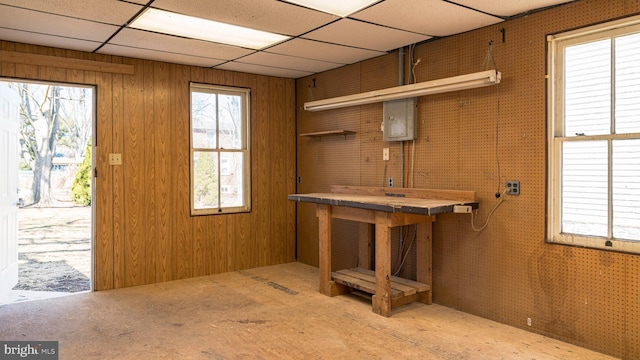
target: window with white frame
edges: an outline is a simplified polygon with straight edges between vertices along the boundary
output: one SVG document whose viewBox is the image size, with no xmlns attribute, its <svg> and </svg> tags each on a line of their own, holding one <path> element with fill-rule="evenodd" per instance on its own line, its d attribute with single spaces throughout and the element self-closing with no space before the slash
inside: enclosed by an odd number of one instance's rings
<svg viewBox="0 0 640 360">
<path fill-rule="evenodd" d="M 191 129 L 191 215 L 199 215 L 244 212 L 250 211 L 249 105 L 250 89 L 238 88 L 192 83 L 190 87 Z"/>
<path fill-rule="evenodd" d="M 548 36 L 549 71 L 548 160 L 548 179 L 547 240 L 552 242 L 620 251 L 640 253 L 640 17 L 635 17 Z"/>
</svg>

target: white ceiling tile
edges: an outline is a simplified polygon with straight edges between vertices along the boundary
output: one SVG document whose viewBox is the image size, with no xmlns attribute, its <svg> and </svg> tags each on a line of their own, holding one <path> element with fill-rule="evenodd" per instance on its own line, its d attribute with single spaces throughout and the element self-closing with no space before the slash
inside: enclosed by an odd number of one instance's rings
<svg viewBox="0 0 640 360">
<path fill-rule="evenodd" d="M 111 44 L 132 47 L 196 56 L 226 60 L 230 60 L 250 54 L 253 50 L 198 40 L 182 38 L 139 30 L 133 29 L 125 28 L 114 37 L 110 42 Z"/>
<path fill-rule="evenodd" d="M 225 60 L 202 57 L 166 52 L 144 49 L 123 46 L 115 45 L 106 45 L 97 52 L 102 54 L 113 55 L 143 59 L 160 61 L 188 65 L 206 67 L 211 67 L 223 63 Z"/>
<path fill-rule="evenodd" d="M 10 41 L 36 45 L 47 46 L 80 51 L 92 52 L 101 45 L 101 43 L 89 41 L 42 34 L 38 34 L 30 32 L 0 28 L 0 39 Z"/>
<path fill-rule="evenodd" d="M 454 2 L 463 5 L 492 14 L 500 16 L 512 16 L 536 9 L 569 2 L 573 0 L 495 0 L 491 1 L 479 0 L 454 0 Z"/>
<path fill-rule="evenodd" d="M 375 25 L 350 19 L 343 19 L 304 35 L 304 38 L 367 49 L 381 51 L 388 51 L 402 47 L 409 44 L 416 43 L 429 39 L 431 37 L 423 35 L 390 28 Z"/>
<path fill-rule="evenodd" d="M 341 17 L 345 17 L 381 0 L 357 0 L 337 1 L 315 0 L 284 0 L 284 1 L 328 13 L 337 15 Z"/>
<path fill-rule="evenodd" d="M 332 15 L 275 0 L 192 0 L 188 1 L 180 0 L 156 0 L 152 5 L 153 7 L 208 19 L 270 32 L 294 36 L 304 33 L 337 19 L 337 16 Z"/>
<path fill-rule="evenodd" d="M 215 67 L 218 69 L 234 71 L 257 74 L 279 77 L 290 78 L 297 78 L 307 76 L 313 74 L 313 72 L 308 72 L 275 67 L 271 67 L 258 65 L 241 63 L 235 62 L 229 62 L 222 65 Z"/>
<path fill-rule="evenodd" d="M 269 53 L 267 52 L 258 52 L 237 60 L 237 62 L 257 65 L 261 65 L 284 68 L 315 73 L 324 71 L 343 65 L 332 62 L 328 62 L 285 55 Z"/>
<path fill-rule="evenodd" d="M 347 18 L 342 18 L 279 0 L 156 0 L 150 3 L 152 7 L 236 25 L 298 37 L 284 42 L 259 53 L 246 49 L 203 41 L 180 38 L 126 28 L 119 32 L 120 26 L 125 24 L 147 4 L 150 0 L 0 0 L 0 39 L 10 41 L 91 52 L 116 33 L 108 44 L 100 49 L 100 53 L 207 67 L 218 66 L 223 69 L 276 76 L 295 78 L 375 57 L 403 46 L 427 40 L 432 36 L 446 36 L 497 23 L 504 18 L 537 9 L 569 2 L 565 0 L 383 0 Z"/>
<path fill-rule="evenodd" d="M 133 17 L 142 7 L 142 6 L 116 0 L 85 0 L 81 1 L 75 0 L 52 0 L 40 1 L 10 0 L 1 0 L 0 3 L 55 14 L 118 25 L 123 25 Z"/>
<path fill-rule="evenodd" d="M 268 49 L 268 52 L 301 57 L 344 64 L 351 64 L 359 61 L 368 59 L 385 54 L 385 52 L 369 50 L 332 44 L 311 40 L 296 38 Z"/>
<path fill-rule="evenodd" d="M 8 6 L 0 5 L 0 22 L 3 28 L 26 31 L 85 40 L 98 41 L 106 41 L 119 27 L 57 15 L 50 14 Z"/>
<path fill-rule="evenodd" d="M 482 27 L 500 22 L 503 19 L 439 0 L 386 0 L 353 15 L 350 17 L 399 29 L 434 36 L 445 36 L 459 33 Z"/>
</svg>

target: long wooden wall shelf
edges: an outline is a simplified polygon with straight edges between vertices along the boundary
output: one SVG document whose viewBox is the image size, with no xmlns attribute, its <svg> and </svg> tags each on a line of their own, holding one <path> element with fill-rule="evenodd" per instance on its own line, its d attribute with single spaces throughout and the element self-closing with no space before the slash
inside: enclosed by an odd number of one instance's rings
<svg viewBox="0 0 640 360">
<path fill-rule="evenodd" d="M 355 131 L 345 130 L 331 130 L 329 131 L 312 132 L 308 133 L 300 133 L 300 135 L 298 136 L 305 137 L 315 137 L 320 138 L 326 136 L 331 136 L 335 135 L 339 136 L 341 135 L 345 137 L 346 140 L 346 135 L 353 134 L 357 133 Z"/>
</svg>

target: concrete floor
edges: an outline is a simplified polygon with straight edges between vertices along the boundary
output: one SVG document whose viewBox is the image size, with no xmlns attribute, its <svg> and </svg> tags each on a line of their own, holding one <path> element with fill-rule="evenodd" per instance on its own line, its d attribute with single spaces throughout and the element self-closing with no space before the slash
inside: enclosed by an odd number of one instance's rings
<svg viewBox="0 0 640 360">
<path fill-rule="evenodd" d="M 298 262 L 281 265 L 158 284 L 5 305 L 0 306 L 0 340 L 59 341 L 60 359 L 436 359 L 613 359 L 582 348 L 437 305 L 411 304 L 395 309 L 390 319 L 373 314 L 368 301 L 349 295 L 328 298 L 317 292 L 318 270 Z"/>
<path fill-rule="evenodd" d="M 75 293 L 64 292 L 44 291 L 20 290 L 10 290 L 5 296 L 0 298 L 0 306 L 14 303 L 30 301 L 39 300 L 43 300 L 65 296 L 75 295 Z"/>
</svg>

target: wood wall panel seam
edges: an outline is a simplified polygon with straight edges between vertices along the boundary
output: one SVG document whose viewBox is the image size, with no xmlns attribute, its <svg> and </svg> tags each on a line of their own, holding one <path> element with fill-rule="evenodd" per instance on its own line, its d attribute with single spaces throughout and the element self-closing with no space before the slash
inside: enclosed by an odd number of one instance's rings
<svg viewBox="0 0 640 360">
<path fill-rule="evenodd" d="M 126 274 L 125 255 L 125 247 L 126 230 L 125 220 L 127 215 L 124 203 L 125 190 L 124 175 L 122 166 L 112 166 L 113 178 L 112 198 L 114 211 L 113 215 L 114 269 L 114 288 L 120 288 L 126 286 L 125 278 Z M 124 88 L 123 84 L 124 80 L 122 75 L 117 74 L 111 76 L 112 80 L 113 97 L 112 108 L 112 118 L 113 124 L 111 128 L 112 150 L 115 153 L 122 153 L 124 145 L 123 143 L 124 129 Z"/>
<path fill-rule="evenodd" d="M 139 72 L 131 76 L 125 77 L 123 84 L 123 116 L 127 118 L 123 120 L 123 173 L 129 185 L 126 191 L 126 200 L 123 205 L 127 215 L 125 219 L 125 232 L 129 241 L 124 253 L 125 263 L 125 286 L 144 285 L 146 277 L 145 255 L 144 208 L 144 202 L 146 187 L 141 185 L 144 181 L 144 156 L 145 152 L 142 146 L 145 139 L 144 122 L 145 118 L 144 111 L 144 93 L 136 90 L 144 87 L 144 72 Z"/>
<path fill-rule="evenodd" d="M 144 261 L 145 271 L 145 284 L 155 283 L 156 265 L 156 247 L 155 245 L 157 232 L 157 199 L 155 195 L 156 189 L 155 142 L 155 134 L 154 130 L 155 118 L 155 113 L 153 83 L 154 77 L 153 64 L 149 61 L 144 61 L 143 64 L 144 83 L 143 87 L 144 95 L 144 126 L 145 138 L 143 143 L 144 151 L 144 175 L 146 185 L 144 201 L 144 249 L 145 257 Z"/>
<path fill-rule="evenodd" d="M 171 167 L 171 159 L 169 155 L 169 149 L 171 142 L 171 130 L 170 125 L 171 105 L 170 101 L 171 93 L 169 86 L 169 77 L 168 64 L 154 62 L 153 67 L 154 80 L 153 78 L 154 116 L 155 155 L 154 164 L 156 171 L 156 182 L 155 191 L 157 215 L 157 226 L 158 231 L 155 244 L 154 260 L 156 264 L 154 282 L 167 281 L 171 279 L 171 243 L 172 225 L 170 216 L 171 202 L 170 190 L 172 186 L 171 179 L 169 172 Z"/>
</svg>

